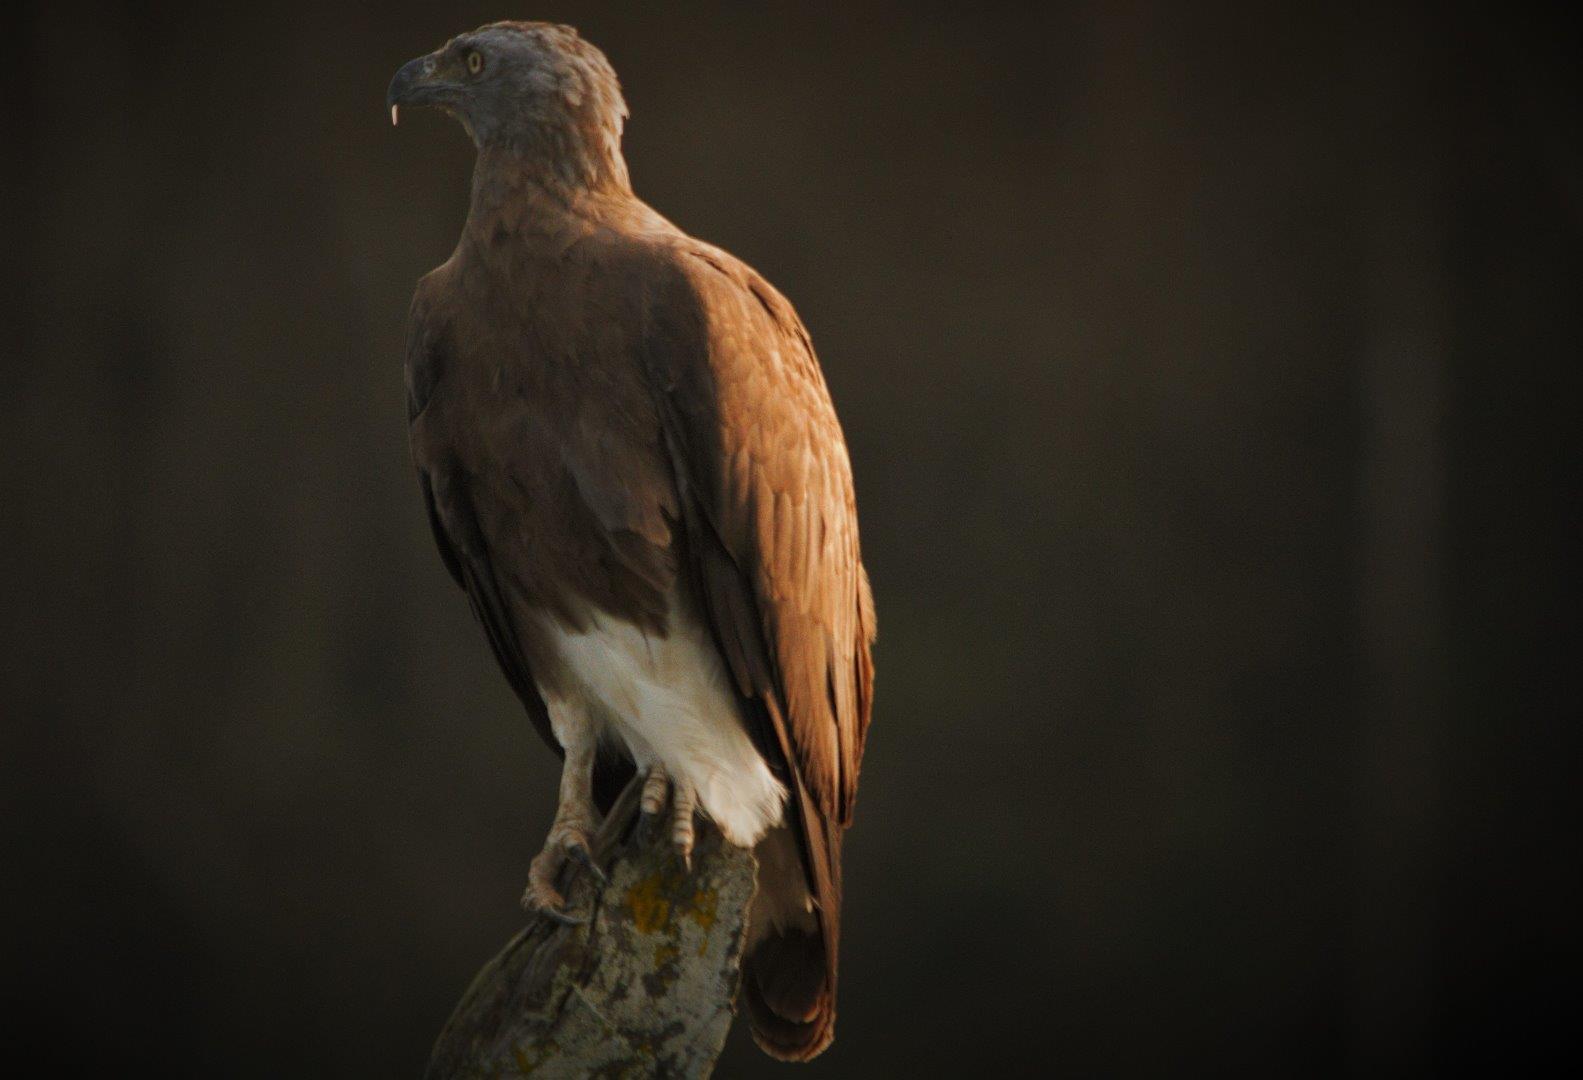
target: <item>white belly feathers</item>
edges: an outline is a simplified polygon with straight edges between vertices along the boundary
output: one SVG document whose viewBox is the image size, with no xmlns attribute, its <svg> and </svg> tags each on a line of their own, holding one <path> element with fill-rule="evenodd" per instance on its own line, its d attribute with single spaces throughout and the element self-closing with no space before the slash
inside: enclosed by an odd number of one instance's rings
<svg viewBox="0 0 1583 1080">
<path fill-rule="evenodd" d="M 630 623 L 596 612 L 590 613 L 586 631 L 577 634 L 555 624 L 549 629 L 581 699 L 559 703 L 585 716 L 604 736 L 618 738 L 628 747 L 640 770 L 657 760 L 674 781 L 693 787 L 703 808 L 732 843 L 752 847 L 772 825 L 780 824 L 786 794 L 741 726 L 736 694 L 710 634 L 697 616 L 673 600 L 669 631 L 665 637 L 649 634 Z"/>
</svg>

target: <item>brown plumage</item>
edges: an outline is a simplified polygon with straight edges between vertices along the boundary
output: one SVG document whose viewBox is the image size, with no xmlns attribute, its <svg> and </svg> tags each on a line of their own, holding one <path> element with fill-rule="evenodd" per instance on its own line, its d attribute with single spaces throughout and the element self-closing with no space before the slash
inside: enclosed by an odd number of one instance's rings
<svg viewBox="0 0 1583 1080">
<path fill-rule="evenodd" d="M 850 822 L 872 698 L 874 611 L 860 552 L 851 472 L 845 444 L 808 336 L 791 305 L 759 275 L 727 253 L 687 236 L 632 195 L 618 145 L 625 105 L 604 56 L 566 27 L 511 22 L 483 28 L 405 66 L 391 85 L 390 103 L 438 104 L 463 122 L 479 149 L 468 222 L 452 258 L 421 280 L 412 307 L 407 365 L 411 446 L 438 547 L 451 574 L 465 590 L 502 668 L 542 735 L 568 758 L 562 809 L 544 858 L 575 854 L 584 829 L 574 761 L 592 761 L 594 795 L 603 806 L 636 764 L 673 781 L 690 830 L 690 788 L 732 839 L 759 844 L 761 890 L 744 964 L 743 999 L 758 1042 L 773 1055 L 804 1060 L 825 1048 L 833 1034 L 841 893 L 840 836 Z M 621 664 L 619 642 L 639 633 L 650 653 L 695 639 L 708 653 L 677 651 L 699 670 L 664 669 L 687 687 L 675 701 L 716 701 L 729 716 L 698 718 L 711 754 L 750 753 L 758 785 L 691 760 L 659 718 L 622 715 L 618 701 L 669 701 L 654 669 L 628 675 L 626 699 L 606 687 Z M 579 732 L 590 724 L 603 738 L 596 758 Z M 530 884 L 530 901 L 551 908 L 558 896 Z M 752 800 L 768 790 L 777 800 L 767 813 Z"/>
</svg>

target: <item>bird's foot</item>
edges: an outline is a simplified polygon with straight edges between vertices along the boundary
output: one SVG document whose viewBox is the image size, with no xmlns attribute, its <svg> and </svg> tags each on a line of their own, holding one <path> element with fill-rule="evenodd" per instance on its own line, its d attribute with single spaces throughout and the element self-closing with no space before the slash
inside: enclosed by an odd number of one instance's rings
<svg viewBox="0 0 1583 1080">
<path fill-rule="evenodd" d="M 542 914 L 565 924 L 576 925 L 587 921 L 585 917 L 574 915 L 567 910 L 565 898 L 556 883 L 563 868 L 570 862 L 589 873 L 602 885 L 608 884 L 608 877 L 593 857 L 591 844 L 594 816 L 591 807 L 570 807 L 563 805 L 558 812 L 543 848 L 530 864 L 529 880 L 521 901 L 524 908 L 531 912 Z"/>
<path fill-rule="evenodd" d="M 684 783 L 673 782 L 662 766 L 656 763 L 650 767 L 644 782 L 640 801 L 641 825 L 647 835 L 652 835 L 661 828 L 662 822 L 668 826 L 669 839 L 684 867 L 690 872 L 695 838 L 694 820 L 697 807 L 696 792 Z M 667 801 L 671 803 L 668 819 L 665 814 Z"/>
</svg>

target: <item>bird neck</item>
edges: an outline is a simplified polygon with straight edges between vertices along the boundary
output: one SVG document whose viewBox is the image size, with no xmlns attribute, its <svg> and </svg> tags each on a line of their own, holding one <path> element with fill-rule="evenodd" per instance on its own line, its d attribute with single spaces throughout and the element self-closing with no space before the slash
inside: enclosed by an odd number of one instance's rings
<svg viewBox="0 0 1583 1080">
<path fill-rule="evenodd" d="M 562 209 L 569 211 L 590 204 L 633 197 L 626 166 L 618 147 L 604 147 L 592 152 L 583 147 L 526 147 L 485 145 L 479 148 L 472 183 L 470 218 L 493 219 L 519 208 L 525 211 Z"/>
</svg>

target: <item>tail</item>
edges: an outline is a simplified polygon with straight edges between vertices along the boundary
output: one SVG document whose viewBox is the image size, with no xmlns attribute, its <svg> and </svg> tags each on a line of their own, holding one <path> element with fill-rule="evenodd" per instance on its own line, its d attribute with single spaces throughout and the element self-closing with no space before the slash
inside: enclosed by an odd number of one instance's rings
<svg viewBox="0 0 1583 1080">
<path fill-rule="evenodd" d="M 755 849 L 760 863 L 759 895 L 754 904 L 742 970 L 741 995 L 756 1044 L 769 1055 L 785 1061 L 807 1061 L 828 1048 L 834 1036 L 841 896 L 841 826 L 824 819 L 798 782 L 794 819 L 787 827 L 774 830 Z"/>
</svg>

